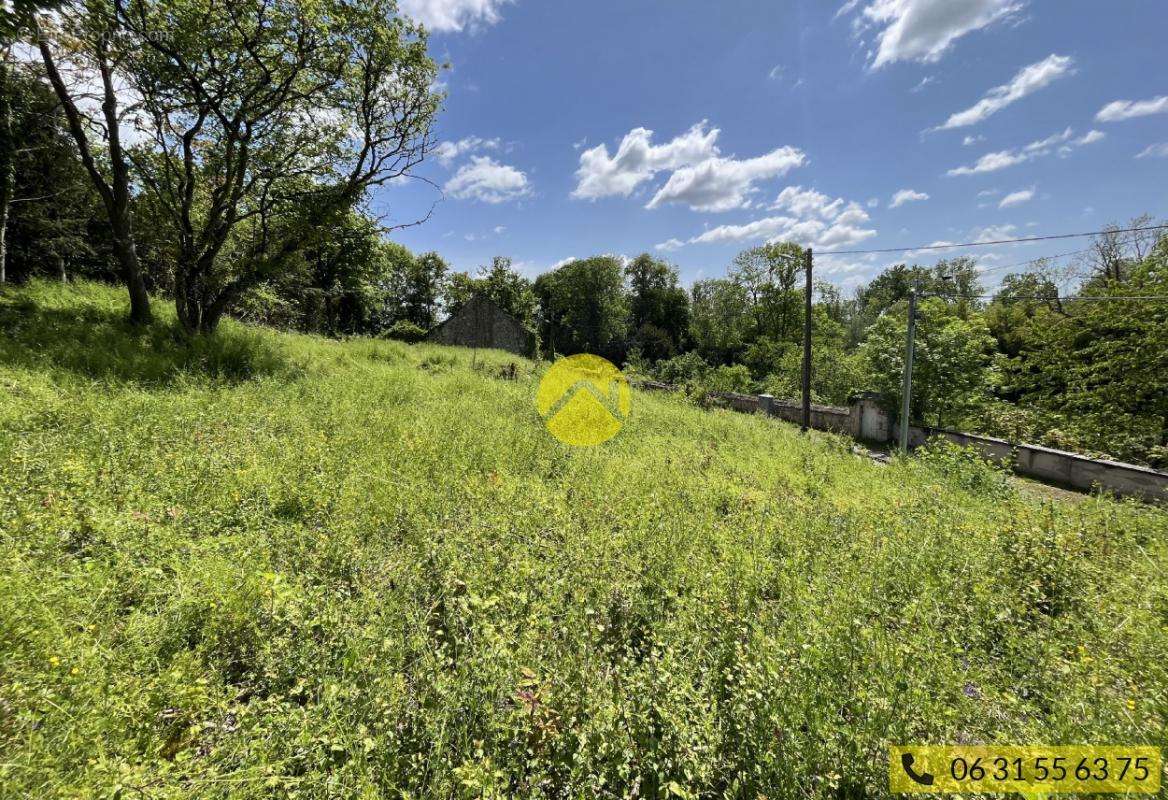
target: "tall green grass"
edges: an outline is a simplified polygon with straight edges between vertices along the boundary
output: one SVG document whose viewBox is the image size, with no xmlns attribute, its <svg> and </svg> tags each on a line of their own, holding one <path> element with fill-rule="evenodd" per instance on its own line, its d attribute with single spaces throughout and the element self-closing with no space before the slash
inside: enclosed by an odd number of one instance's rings
<svg viewBox="0 0 1168 800">
<path fill-rule="evenodd" d="M 1058 505 L 1017 494 L 984 467 L 945 455 L 883 467 L 853 455 L 846 442 L 825 434 L 806 437 L 779 421 L 697 409 L 679 398 L 635 394 L 632 416 L 616 439 L 596 449 L 570 450 L 547 435 L 532 403 L 541 365 L 521 361 L 515 381 L 502 378 L 509 354 L 367 340 L 337 342 L 228 325 L 212 339 L 187 343 L 167 320 L 145 331 L 126 328 L 121 293 L 105 287 L 36 284 L 0 295 L 0 798 L 877 797 L 887 794 L 887 745 L 910 742 L 1165 744 L 1168 709 L 1168 513 L 1101 497 Z"/>
</svg>

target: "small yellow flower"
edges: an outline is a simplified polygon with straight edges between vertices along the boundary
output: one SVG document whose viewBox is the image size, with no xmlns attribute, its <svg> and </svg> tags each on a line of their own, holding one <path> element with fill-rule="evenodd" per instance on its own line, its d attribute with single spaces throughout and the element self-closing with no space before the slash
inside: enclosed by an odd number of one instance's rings
<svg viewBox="0 0 1168 800">
<path fill-rule="evenodd" d="M 49 658 L 49 662 L 52 667 L 57 667 L 60 663 L 60 658 L 56 656 L 52 656 Z"/>
<path fill-rule="evenodd" d="M 1128 709 L 1134 711 L 1136 706 L 1135 700 L 1131 699 L 1127 699 L 1127 705 Z"/>
</svg>

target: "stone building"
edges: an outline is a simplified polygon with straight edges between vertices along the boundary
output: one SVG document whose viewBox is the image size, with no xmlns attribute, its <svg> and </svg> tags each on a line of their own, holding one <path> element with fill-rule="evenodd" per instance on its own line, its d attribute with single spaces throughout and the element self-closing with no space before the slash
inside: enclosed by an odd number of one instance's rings
<svg viewBox="0 0 1168 800">
<path fill-rule="evenodd" d="M 495 348 L 506 350 L 521 356 L 530 357 L 534 355 L 535 345 L 535 334 L 486 297 L 476 295 L 454 314 L 431 331 L 426 339 L 435 343 L 468 347 Z"/>
</svg>

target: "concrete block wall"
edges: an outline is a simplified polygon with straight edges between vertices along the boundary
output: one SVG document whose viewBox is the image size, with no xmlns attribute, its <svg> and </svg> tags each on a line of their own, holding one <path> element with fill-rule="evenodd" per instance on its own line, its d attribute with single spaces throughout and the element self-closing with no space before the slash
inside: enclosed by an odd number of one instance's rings
<svg viewBox="0 0 1168 800">
<path fill-rule="evenodd" d="M 945 429 L 911 426 L 909 432 L 909 447 L 914 448 L 933 438 L 943 438 L 958 445 L 972 447 L 988 459 L 1010 467 L 1015 473 L 1086 492 L 1099 488 L 1111 491 L 1120 496 L 1168 502 L 1168 474 L 1147 467 L 1091 457 L 1076 453 L 1024 443 L 1014 443 L 1000 439 Z M 894 442 L 899 436 L 899 424 L 892 426 Z"/>
<path fill-rule="evenodd" d="M 1094 458 L 1074 453 L 952 430 L 919 426 L 909 426 L 909 448 L 916 448 L 932 438 L 943 438 L 958 445 L 972 447 L 989 459 L 1009 467 L 1016 473 L 1083 491 L 1102 488 L 1118 495 L 1168 503 L 1168 474 L 1142 466 Z M 811 410 L 811 427 L 843 434 L 860 440 L 877 443 L 896 442 L 899 438 L 899 427 L 884 408 L 877 394 L 863 393 L 855 396 L 848 408 L 813 404 Z M 796 424 L 802 424 L 802 408 L 799 402 L 777 399 L 770 395 L 749 395 L 733 393 L 711 393 L 732 408 L 745 413 L 763 413 Z M 642 380 L 636 385 L 649 390 L 677 390 L 673 385 Z"/>
</svg>

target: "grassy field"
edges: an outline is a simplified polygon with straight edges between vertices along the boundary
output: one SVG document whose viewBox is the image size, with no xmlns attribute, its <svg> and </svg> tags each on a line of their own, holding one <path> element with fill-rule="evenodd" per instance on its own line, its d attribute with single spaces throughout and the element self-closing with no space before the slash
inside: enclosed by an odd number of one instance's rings
<svg viewBox="0 0 1168 800">
<path fill-rule="evenodd" d="M 617 438 L 597 449 L 569 449 L 548 436 L 532 404 L 541 366 L 522 361 L 514 381 L 503 376 L 509 355 L 425 346 L 366 340 L 337 342 L 228 325 L 212 340 L 187 344 L 165 320 L 146 332 L 125 327 L 123 292 L 103 287 L 36 284 L 0 295 L 0 798 L 878 797 L 887 794 L 887 745 L 912 742 L 1168 744 L 1168 512 L 1102 498 L 1062 504 L 1020 494 L 1000 475 L 951 451 L 882 467 L 850 453 L 848 442 L 761 418 L 696 408 L 682 398 L 634 393 L 632 416 Z"/>
</svg>

